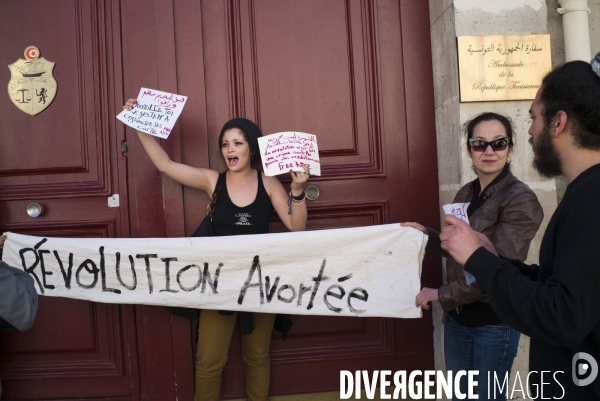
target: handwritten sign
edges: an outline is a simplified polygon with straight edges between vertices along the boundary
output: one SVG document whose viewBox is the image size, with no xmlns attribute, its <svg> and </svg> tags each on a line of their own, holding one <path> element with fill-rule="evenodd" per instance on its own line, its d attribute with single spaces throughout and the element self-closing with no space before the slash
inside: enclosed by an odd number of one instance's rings
<svg viewBox="0 0 600 401">
<path fill-rule="evenodd" d="M 537 35 L 479 36 L 458 36 L 458 53 L 460 84 L 460 98 L 462 102 L 530 99 L 534 99 L 543 78 L 551 69 L 551 57 L 550 34 Z"/>
<path fill-rule="evenodd" d="M 389 223 L 385 225 L 331 230 L 223 237 L 135 239 L 97 238 L 65 238 L 37 237 L 9 233 L 4 246 L 3 260 L 14 267 L 21 268 L 32 277 L 39 294 L 109 303 L 160 305 L 222 310 L 338 316 L 371 316 L 413 318 L 421 317 L 421 310 L 415 307 L 414 300 L 420 289 L 420 277 L 427 236 L 416 230 Z"/>
<path fill-rule="evenodd" d="M 447 204 L 442 206 L 444 213 L 452 215 L 464 221 L 468 224 L 470 224 L 468 217 L 467 210 L 470 202 L 466 203 L 461 203 Z M 466 281 L 469 285 L 476 281 L 475 277 L 467 271 L 464 271 Z"/>
<path fill-rule="evenodd" d="M 135 129 L 160 138 L 165 139 L 169 136 L 177 119 L 181 113 L 187 100 L 186 96 L 178 95 L 147 88 L 141 88 L 137 101 L 132 110 L 124 110 L 116 116 L 119 120 Z"/>
<path fill-rule="evenodd" d="M 471 202 L 467 203 L 456 203 L 443 205 L 442 207 L 445 214 L 450 214 L 464 221 L 470 225 L 467 213 L 467 209 Z"/>
<path fill-rule="evenodd" d="M 316 136 L 311 134 L 295 132 L 281 132 L 262 137 L 258 139 L 262 162 L 265 175 L 273 176 L 291 171 L 303 171 L 303 165 L 308 165 L 311 175 L 321 175 L 320 162 Z"/>
</svg>

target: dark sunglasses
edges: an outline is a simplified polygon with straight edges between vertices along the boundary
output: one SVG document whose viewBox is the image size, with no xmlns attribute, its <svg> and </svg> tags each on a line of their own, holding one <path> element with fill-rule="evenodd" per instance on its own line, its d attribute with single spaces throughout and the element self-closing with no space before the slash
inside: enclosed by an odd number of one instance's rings
<svg viewBox="0 0 600 401">
<path fill-rule="evenodd" d="M 472 150 L 482 152 L 486 150 L 488 146 L 491 146 L 493 151 L 501 151 L 506 149 L 509 143 L 508 138 L 504 137 L 490 142 L 487 142 L 480 139 L 469 139 L 469 144 Z"/>
</svg>

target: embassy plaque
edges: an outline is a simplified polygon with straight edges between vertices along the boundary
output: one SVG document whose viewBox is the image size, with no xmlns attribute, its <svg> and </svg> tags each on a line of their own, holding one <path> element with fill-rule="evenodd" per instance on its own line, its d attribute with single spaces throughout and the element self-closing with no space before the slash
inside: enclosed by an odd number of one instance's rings
<svg viewBox="0 0 600 401">
<path fill-rule="evenodd" d="M 536 35 L 480 36 L 461 36 L 457 37 L 458 45 L 458 52 L 460 87 L 460 102 L 511 100 L 534 99 L 543 78 L 551 69 L 551 57 L 550 34 Z"/>
</svg>

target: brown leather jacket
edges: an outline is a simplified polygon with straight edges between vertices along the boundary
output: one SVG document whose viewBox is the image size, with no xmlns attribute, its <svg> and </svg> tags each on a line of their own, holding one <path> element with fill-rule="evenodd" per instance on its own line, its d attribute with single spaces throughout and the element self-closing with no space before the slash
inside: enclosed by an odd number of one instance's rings
<svg viewBox="0 0 600 401">
<path fill-rule="evenodd" d="M 488 199 L 469 219 L 471 228 L 486 235 L 495 247 L 499 255 L 512 259 L 525 260 L 529 249 L 530 243 L 539 228 L 543 218 L 543 210 L 534 192 L 510 172 L 506 176 L 490 188 L 486 188 L 484 192 Z M 487 296 L 480 294 L 476 280 L 470 286 L 466 282 L 463 266 L 458 263 L 446 252 L 440 246 L 439 233 L 427 227 L 429 239 L 426 250 L 447 258 L 447 284 L 438 289 L 439 302 L 444 311 L 449 311 L 460 306 L 474 302 L 487 302 Z M 454 199 L 454 203 L 470 202 L 472 198 L 472 186 L 470 182 L 461 188 Z"/>
</svg>

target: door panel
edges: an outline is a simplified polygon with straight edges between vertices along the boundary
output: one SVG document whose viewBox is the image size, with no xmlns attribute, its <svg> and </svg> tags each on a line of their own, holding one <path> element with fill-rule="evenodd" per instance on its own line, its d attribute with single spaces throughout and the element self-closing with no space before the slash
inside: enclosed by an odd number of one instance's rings
<svg viewBox="0 0 600 401">
<path fill-rule="evenodd" d="M 428 63 L 424 70 L 431 68 L 427 5 L 414 1 L 361 1 L 357 0 L 319 1 L 246 0 L 218 2 L 206 0 L 201 3 L 209 167 L 225 170 L 217 144 L 220 127 L 229 118 L 243 116 L 255 120 L 265 134 L 291 130 L 318 134 L 323 176 L 311 178 L 310 182 L 320 188 L 320 198 L 309 205 L 308 230 L 384 224 L 415 219 L 435 227 L 437 216 L 437 173 L 434 147 L 422 149 L 419 158 L 428 162 L 420 171 L 411 171 L 409 149 L 413 142 L 435 143 L 431 76 L 419 75 L 421 85 L 431 91 L 414 86 L 409 94 L 404 83 L 414 75 L 406 76 L 404 59 L 410 58 L 412 63 Z M 294 327 L 285 343 L 278 334 L 273 336 L 271 394 L 335 390 L 339 388 L 339 370 L 344 369 L 433 369 L 432 326 L 427 318 L 413 320 L 361 318 L 294 317 Z M 229 398 L 244 397 L 244 373 L 239 334 L 236 329 L 224 375 L 223 396 Z M 184 199 L 186 210 L 199 210 L 201 215 L 185 222 L 188 233 L 198 224 L 207 200 L 205 195 L 189 200 Z M 205 150 L 184 147 L 183 161 L 206 159 Z M 405 30 L 404 24 L 408 16 L 422 15 L 420 22 L 426 29 Z M 415 199 L 410 180 L 416 180 L 430 198 Z M 198 24 L 187 16 L 176 13 L 177 25 Z M 283 224 L 274 215 L 271 232 L 285 231 Z M 182 141 L 195 133 L 181 130 Z M 414 41 L 420 45 L 404 49 L 405 43 Z M 179 79 L 190 80 L 190 76 L 180 71 Z M 281 179 L 287 186 L 290 179 L 282 175 Z"/>
<path fill-rule="evenodd" d="M 137 353 L 136 343 L 127 338 L 130 332 L 135 333 L 133 307 L 41 296 L 37 319 L 32 329 L 24 333 L 4 334 L 0 336 L 0 375 L 3 385 L 3 399 L 39 399 L 77 397 L 122 396 L 131 399 L 131 381 L 137 374 L 137 363 L 134 358 Z M 81 198 L 65 200 L 45 200 L 41 202 L 48 211 L 33 222 L 18 218 L 17 210 L 24 211 L 27 203 L 19 201 L 2 202 L 2 230 L 25 234 L 61 237 L 115 237 L 114 219 L 97 219 L 98 216 L 88 216 L 90 220 L 66 220 L 78 214 L 76 204 Z M 70 203 L 71 213 L 60 213 L 60 203 Z M 87 209 L 101 214 L 102 208 L 96 205 Z M 58 278 L 48 277 L 47 281 L 51 283 Z M 89 207 L 95 202 L 84 202 Z M 31 220 L 25 213 L 19 214 Z M 86 213 L 79 213 L 80 219 Z"/>
<path fill-rule="evenodd" d="M 381 157 L 382 139 L 379 76 L 377 58 L 377 21 L 371 2 L 343 1 L 332 2 L 310 1 L 229 1 L 223 6 L 204 3 L 210 16 L 204 29 L 212 39 L 215 32 L 225 30 L 226 36 L 218 38 L 225 48 L 209 55 L 206 60 L 217 60 L 221 68 L 213 73 L 218 82 L 228 79 L 228 111 L 233 115 L 243 115 L 253 120 L 268 133 L 292 130 L 318 134 L 323 177 L 335 179 L 370 176 L 384 176 L 384 166 Z M 218 146 L 209 138 L 211 160 L 219 160 Z M 227 65 L 219 56 L 227 55 Z M 212 97 L 210 86 L 207 94 Z"/>
<path fill-rule="evenodd" d="M 380 154 L 381 133 L 379 122 L 377 71 L 369 70 L 370 63 L 377 58 L 375 47 L 377 22 L 369 3 L 341 1 L 327 3 L 318 1 L 292 2 L 280 1 L 240 2 L 240 8 L 229 7 L 230 20 L 248 21 L 239 30 L 229 29 L 231 43 L 242 43 L 242 54 L 233 55 L 244 59 L 243 74 L 237 73 L 236 78 L 243 77 L 246 116 L 254 119 L 271 132 L 277 132 L 294 129 L 319 135 L 319 148 L 323 166 L 323 177 L 334 177 L 382 173 Z"/>
<path fill-rule="evenodd" d="M 15 107 L 7 96 L 0 97 L 0 106 L 7 111 L 0 116 L 0 121 L 6 136 L 5 149 L 28 149 L 27 154 L 21 151 L 3 152 L 3 167 L 0 173 L 0 198 L 5 199 L 18 199 L 31 196 L 60 197 L 87 195 L 108 195 L 110 190 L 110 176 L 106 167 L 109 162 L 108 153 L 108 125 L 100 119 L 102 110 L 98 105 L 108 103 L 100 81 L 105 78 L 97 61 L 105 58 L 104 49 L 100 46 L 105 34 L 105 26 L 97 23 L 102 20 L 95 2 L 76 2 L 63 0 L 54 2 L 5 2 L 1 5 L 3 18 L 0 30 L 2 37 L 11 39 L 0 42 L 0 51 L 10 64 L 23 56 L 23 50 L 34 42 L 41 51 L 41 56 L 57 63 L 54 68 L 54 76 L 57 82 L 57 96 L 51 105 L 39 115 L 28 117 Z M 10 75 L 7 68 L 2 68 L 3 82 L 8 82 Z"/>
<path fill-rule="evenodd" d="M 55 63 L 54 74 L 58 87 L 54 102 L 38 115 L 31 116 L 17 109 L 6 95 L 0 97 L 0 105 L 5 110 L 0 116 L 2 143 L 0 150 L 0 230 L 26 234 L 65 237 L 116 237 L 129 236 L 125 171 L 114 122 L 114 112 L 108 119 L 108 108 L 115 106 L 110 97 L 115 91 L 113 84 L 115 69 L 111 61 L 120 62 L 120 55 L 113 56 L 109 43 L 113 40 L 111 5 L 103 1 L 5 1 L 0 3 L 0 33 L 7 39 L 0 42 L 0 49 L 7 65 L 16 61 L 28 45 L 38 46 L 42 56 Z M 33 328 L 27 332 L 0 335 L 0 372 L 3 399 L 25 399 L 110 398 L 117 400 L 141 399 L 135 391 L 139 377 L 135 314 L 133 306 L 102 304 L 66 299 L 40 297 L 39 312 Z M 35 219 L 26 214 L 27 204 L 35 201 L 44 207 L 44 213 Z M 107 199 L 113 193 L 120 194 L 122 208 L 109 208 Z M 10 77 L 7 68 L 0 70 L 6 83 Z M 48 277 L 50 282 L 58 278 Z"/>
</svg>

